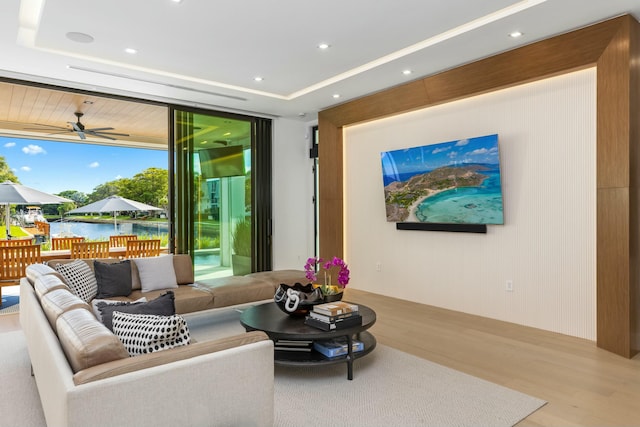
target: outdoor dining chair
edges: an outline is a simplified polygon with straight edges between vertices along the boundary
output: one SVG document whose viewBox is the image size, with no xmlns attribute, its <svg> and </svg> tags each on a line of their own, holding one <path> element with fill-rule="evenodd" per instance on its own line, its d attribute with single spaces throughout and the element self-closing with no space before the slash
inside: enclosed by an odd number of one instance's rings
<svg viewBox="0 0 640 427">
<path fill-rule="evenodd" d="M 74 242 L 84 242 L 86 238 L 82 237 L 51 237 L 51 250 L 65 250 L 71 249 L 71 244 Z"/>
<path fill-rule="evenodd" d="M 126 247 L 126 245 L 127 241 L 132 240 L 137 240 L 139 236 L 135 235 L 112 235 L 110 236 L 109 237 L 109 243 L 110 247 Z"/>
<path fill-rule="evenodd" d="M 0 246 L 0 305 L 1 301 L 2 287 L 18 285 L 21 278 L 25 276 L 26 267 L 31 264 L 42 263 L 39 243 L 23 246 Z"/>
<path fill-rule="evenodd" d="M 130 240 L 126 242 L 126 247 L 125 258 L 136 258 L 145 257 L 160 256 L 160 246 L 161 242 L 160 239 L 149 239 L 147 240 Z"/>
<path fill-rule="evenodd" d="M 109 258 L 109 241 L 94 241 L 88 242 L 71 242 L 71 259 L 78 259 L 105 258 Z"/>
<path fill-rule="evenodd" d="M 0 240 L 0 247 L 5 247 L 26 246 L 33 245 L 33 240 L 32 238 L 30 239 L 16 239 L 8 240 L 4 239 Z"/>
</svg>

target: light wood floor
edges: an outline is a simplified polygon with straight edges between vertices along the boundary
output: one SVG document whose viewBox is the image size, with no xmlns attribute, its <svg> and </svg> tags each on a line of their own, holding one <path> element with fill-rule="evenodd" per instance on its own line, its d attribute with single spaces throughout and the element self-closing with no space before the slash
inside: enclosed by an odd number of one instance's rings
<svg viewBox="0 0 640 427">
<path fill-rule="evenodd" d="M 391 298 L 348 288 L 345 299 L 369 306 L 377 312 L 377 321 L 371 330 L 380 343 L 545 400 L 549 403 L 517 425 L 519 426 L 640 426 L 640 355 L 629 360 L 597 348 L 593 342 L 550 332 Z M 0 332 L 20 329 L 18 315 L 2 315 L 0 319 Z"/>
</svg>

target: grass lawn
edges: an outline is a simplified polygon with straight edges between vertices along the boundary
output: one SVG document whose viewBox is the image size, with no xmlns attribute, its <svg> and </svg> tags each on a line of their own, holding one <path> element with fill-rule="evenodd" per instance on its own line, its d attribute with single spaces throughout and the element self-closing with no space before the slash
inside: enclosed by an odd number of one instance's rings
<svg viewBox="0 0 640 427">
<path fill-rule="evenodd" d="M 10 229 L 11 229 L 11 232 L 12 238 L 26 237 L 29 236 L 21 227 L 15 226 L 12 225 Z M 5 239 L 7 238 L 6 233 L 6 226 L 3 224 L 0 228 L 0 239 Z"/>
</svg>

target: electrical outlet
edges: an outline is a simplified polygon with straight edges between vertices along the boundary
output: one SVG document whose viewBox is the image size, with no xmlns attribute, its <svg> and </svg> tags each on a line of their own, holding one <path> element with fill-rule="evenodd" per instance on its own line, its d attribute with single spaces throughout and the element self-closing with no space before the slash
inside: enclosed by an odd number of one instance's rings
<svg viewBox="0 0 640 427">
<path fill-rule="evenodd" d="M 505 283 L 505 290 L 509 292 L 512 292 L 513 290 L 513 281 L 511 280 L 507 280 Z"/>
<path fill-rule="evenodd" d="M 382 268 L 382 264 L 381 262 L 377 262 L 376 265 L 376 270 L 377 272 L 381 272 Z"/>
</svg>

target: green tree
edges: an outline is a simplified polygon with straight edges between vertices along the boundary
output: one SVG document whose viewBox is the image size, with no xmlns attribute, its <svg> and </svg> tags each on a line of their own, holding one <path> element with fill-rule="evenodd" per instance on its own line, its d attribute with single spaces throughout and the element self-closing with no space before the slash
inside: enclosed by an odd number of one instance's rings
<svg viewBox="0 0 640 427">
<path fill-rule="evenodd" d="M 119 180 L 116 180 L 101 184 L 94 188 L 94 190 L 88 197 L 85 204 L 93 203 L 94 202 L 108 197 L 114 195 L 119 195 L 119 191 L 120 189 L 118 183 Z"/>
<path fill-rule="evenodd" d="M 147 204 L 166 209 L 168 200 L 168 170 L 159 168 L 149 168 L 137 174 L 132 179 L 123 179 L 120 184 L 121 190 L 121 196 Z"/>
<path fill-rule="evenodd" d="M 4 182 L 9 180 L 15 183 L 19 183 L 20 182 L 16 175 L 13 172 L 7 163 L 6 160 L 3 156 L 0 156 L 0 182 Z"/>
<path fill-rule="evenodd" d="M 86 202 L 88 198 L 87 194 L 76 190 L 66 190 L 56 194 L 59 196 L 67 198 L 74 201 L 75 202 L 80 205 L 84 205 Z"/>
<path fill-rule="evenodd" d="M 65 213 L 76 208 L 76 203 L 69 202 L 65 202 L 57 206 L 57 210 L 60 217 L 63 217 Z M 65 197 L 67 196 L 62 196 Z"/>
<path fill-rule="evenodd" d="M 168 170 L 159 168 L 149 168 L 137 174 L 132 178 L 123 178 L 98 185 L 91 194 L 87 196 L 83 193 L 72 190 L 65 191 L 59 194 L 75 201 L 81 206 L 115 195 L 164 209 L 168 209 Z M 81 196 L 85 196 L 83 200 Z"/>
</svg>

